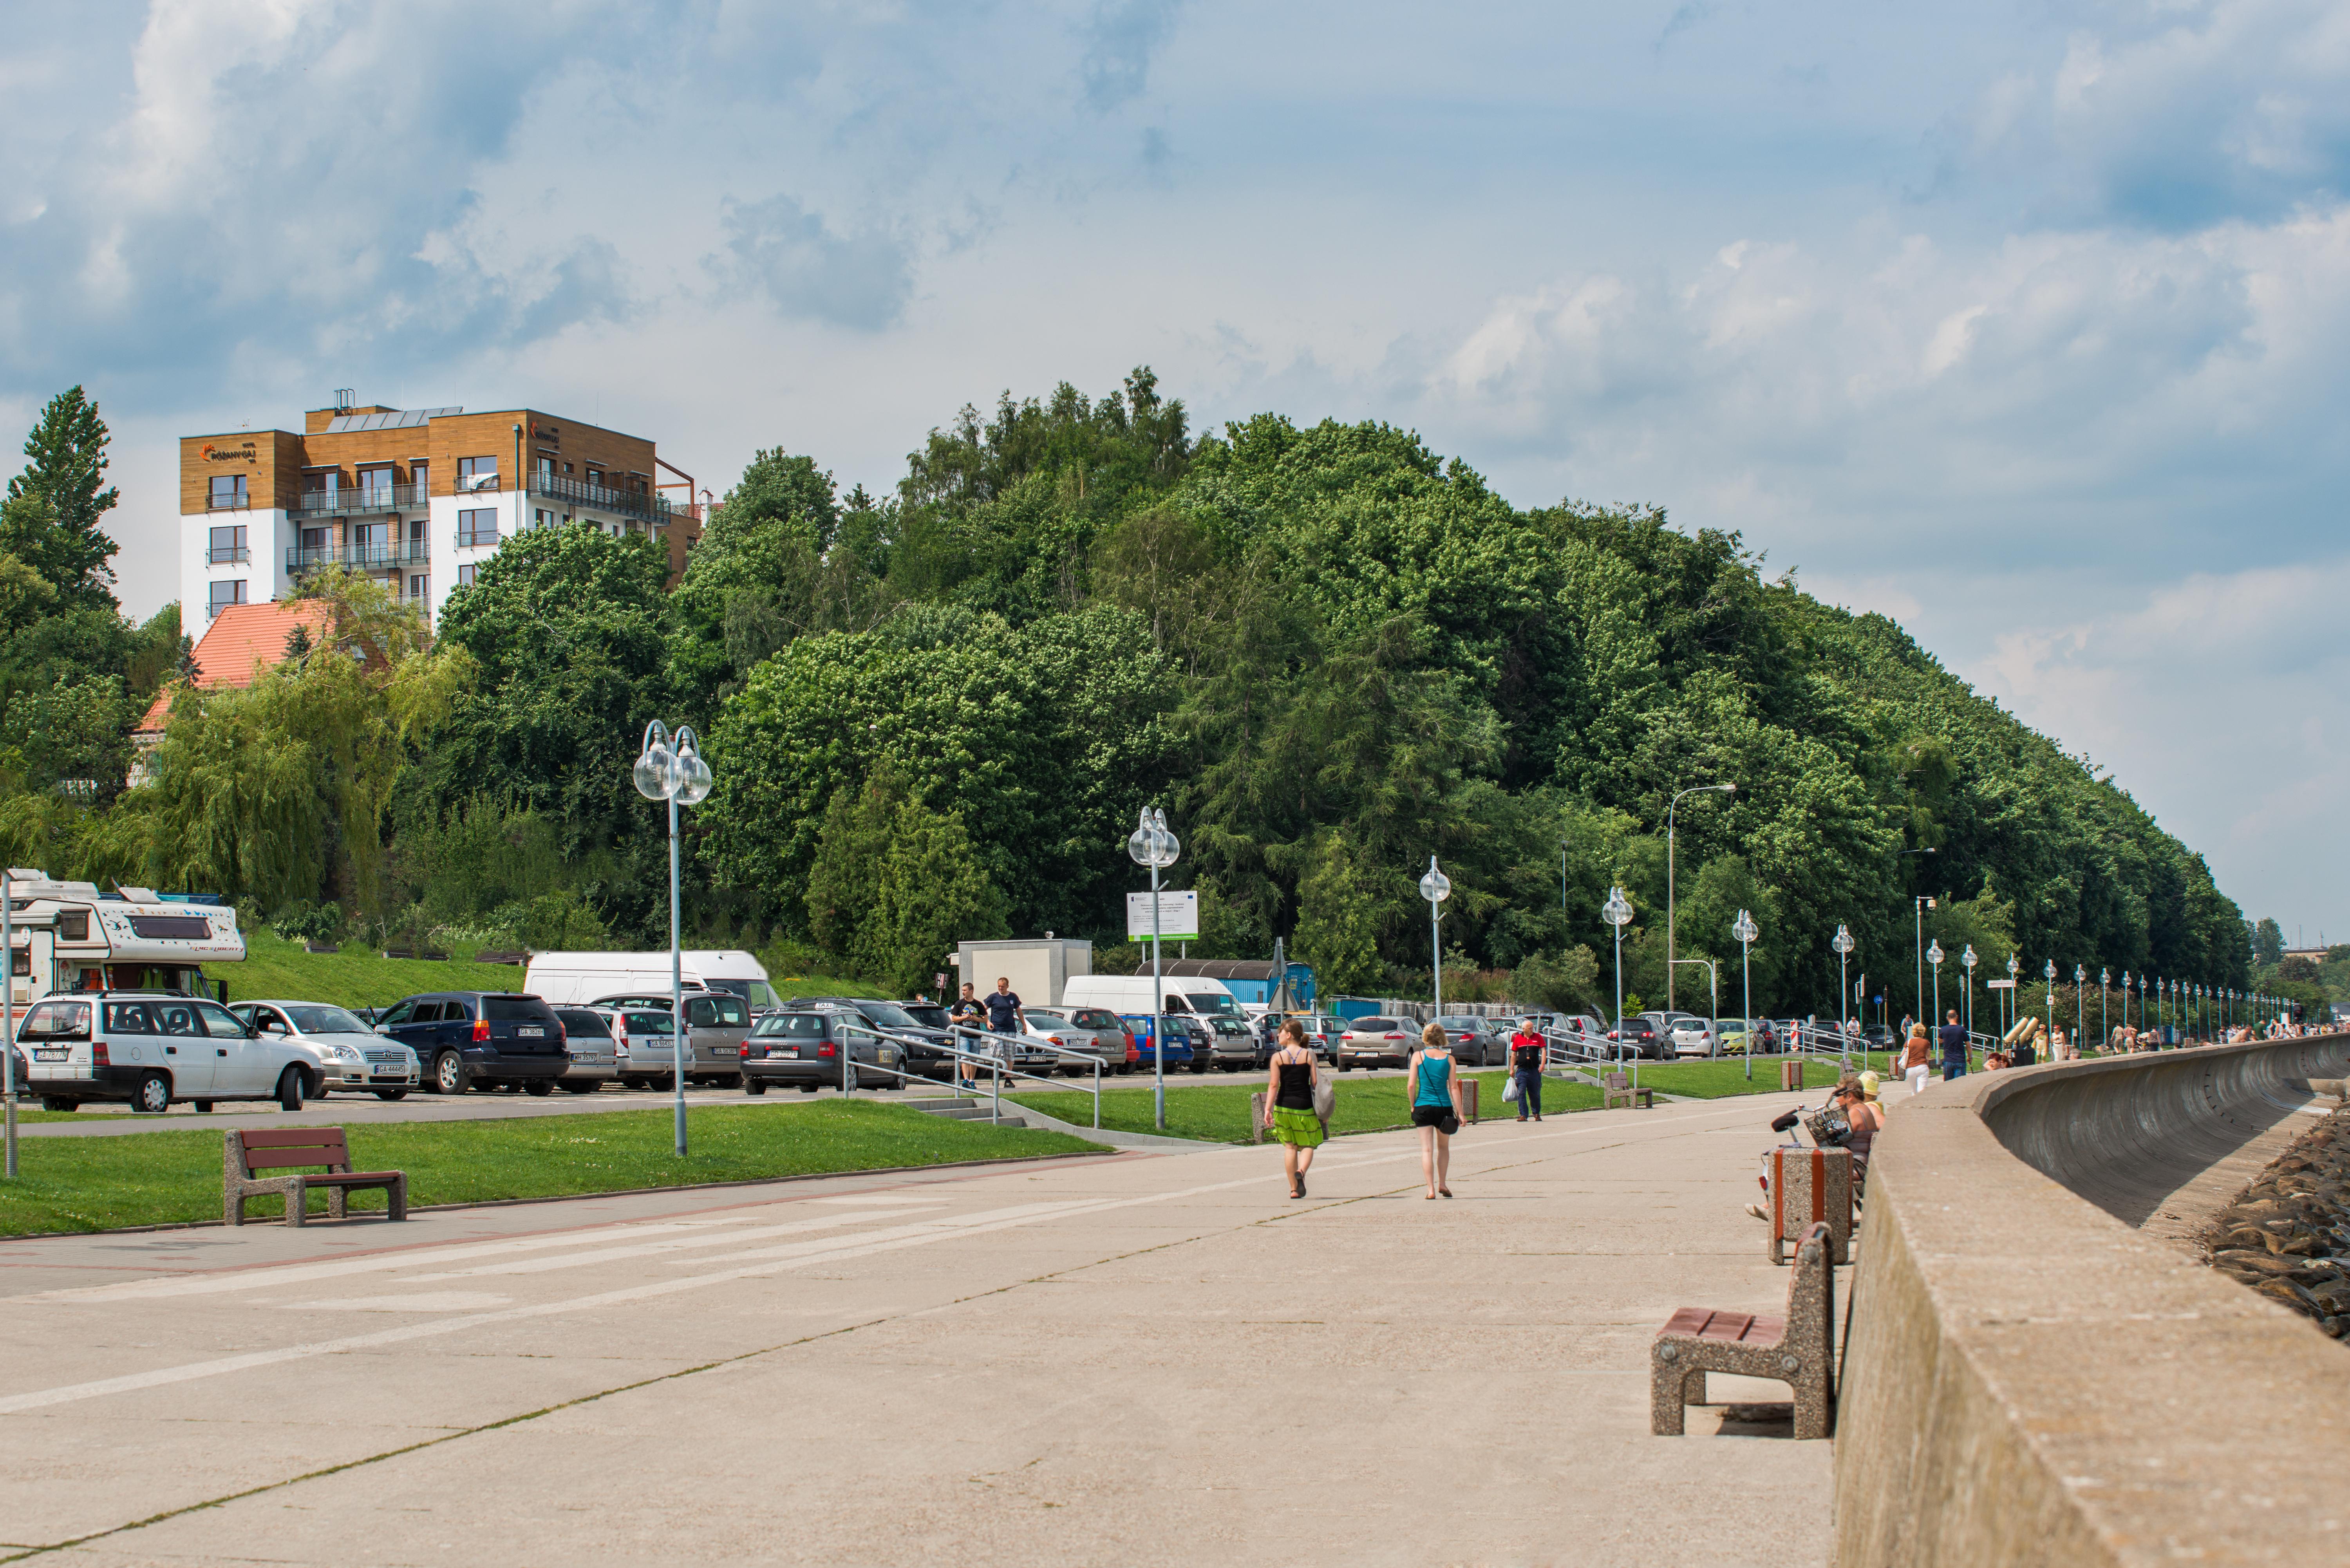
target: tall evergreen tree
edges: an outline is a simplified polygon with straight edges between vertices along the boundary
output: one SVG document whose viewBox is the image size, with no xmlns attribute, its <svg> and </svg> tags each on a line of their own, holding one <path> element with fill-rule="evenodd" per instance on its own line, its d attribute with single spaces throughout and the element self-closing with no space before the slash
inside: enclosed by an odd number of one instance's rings
<svg viewBox="0 0 2350 1568">
<path fill-rule="evenodd" d="M 109 433 L 96 407 L 78 384 L 50 399 L 25 443 L 26 467 L 7 483 L 4 548 L 35 567 L 55 587 L 67 605 L 116 609 L 109 561 L 117 545 L 98 527 L 104 513 L 118 504 L 119 491 L 104 483 Z"/>
</svg>

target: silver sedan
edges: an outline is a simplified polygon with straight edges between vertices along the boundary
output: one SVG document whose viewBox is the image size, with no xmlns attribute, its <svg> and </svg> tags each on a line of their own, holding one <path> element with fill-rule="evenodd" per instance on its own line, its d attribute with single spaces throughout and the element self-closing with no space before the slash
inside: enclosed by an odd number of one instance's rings
<svg viewBox="0 0 2350 1568">
<path fill-rule="evenodd" d="M 420 1085 L 420 1063 L 411 1047 L 376 1033 L 343 1007 L 307 1002 L 265 1000 L 235 1004 L 230 1011 L 265 1037 L 284 1040 L 317 1065 L 312 1085 L 305 1086 L 308 1097 L 324 1098 L 331 1090 L 369 1091 L 388 1101 L 397 1101 Z"/>
</svg>

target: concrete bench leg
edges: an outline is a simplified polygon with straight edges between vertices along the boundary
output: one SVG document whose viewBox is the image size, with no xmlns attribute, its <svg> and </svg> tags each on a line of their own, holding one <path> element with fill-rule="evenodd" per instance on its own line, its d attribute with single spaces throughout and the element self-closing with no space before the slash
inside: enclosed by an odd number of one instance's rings
<svg viewBox="0 0 2350 1568">
<path fill-rule="evenodd" d="M 1705 1403 L 1706 1370 L 1689 1368 L 1679 1362 L 1680 1346 L 1658 1346 L 1658 1353 L 1652 1355 L 1652 1436 L 1685 1436 L 1685 1413 L 1687 1405 Z M 1661 1353 L 1671 1351 L 1671 1360 Z"/>
<path fill-rule="evenodd" d="M 390 1219 L 396 1221 L 402 1221 L 406 1219 L 407 1195 L 404 1172 L 390 1186 L 388 1199 Z"/>
<path fill-rule="evenodd" d="M 1829 1437 L 1829 1415 L 1830 1395 L 1825 1368 L 1815 1371 L 1807 1367 L 1803 1373 L 1788 1379 L 1794 1397 L 1794 1436 L 1798 1439 L 1820 1439 Z"/>
<path fill-rule="evenodd" d="M 290 1179 L 286 1191 L 286 1214 L 288 1224 L 298 1228 L 305 1224 L 307 1212 L 307 1184 L 298 1177 Z"/>
</svg>

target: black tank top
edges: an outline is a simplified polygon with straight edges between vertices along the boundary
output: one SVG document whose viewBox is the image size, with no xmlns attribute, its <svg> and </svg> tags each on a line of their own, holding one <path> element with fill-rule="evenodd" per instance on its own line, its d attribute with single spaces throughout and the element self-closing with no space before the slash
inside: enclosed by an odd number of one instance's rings
<svg viewBox="0 0 2350 1568">
<path fill-rule="evenodd" d="M 1312 1082 L 1313 1064 L 1309 1062 L 1277 1064 L 1279 1074 L 1279 1087 L 1274 1103 L 1279 1107 L 1311 1110 L 1313 1106 Z"/>
</svg>

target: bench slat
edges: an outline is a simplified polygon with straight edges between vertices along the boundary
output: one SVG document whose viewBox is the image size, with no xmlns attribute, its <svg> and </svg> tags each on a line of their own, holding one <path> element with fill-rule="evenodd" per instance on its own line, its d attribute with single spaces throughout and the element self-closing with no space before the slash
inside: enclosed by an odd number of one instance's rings
<svg viewBox="0 0 2350 1568">
<path fill-rule="evenodd" d="M 252 1171 L 295 1168 L 316 1166 L 344 1167 L 349 1163 L 347 1150 L 320 1148 L 317 1149 L 266 1151 L 247 1154 L 244 1158 L 245 1168 Z"/>
<path fill-rule="evenodd" d="M 338 1173 L 320 1176 L 316 1175 L 306 1178 L 306 1186 L 315 1189 L 329 1186 L 351 1186 L 381 1185 L 398 1179 L 402 1173 L 384 1171 L 377 1172 Z"/>
<path fill-rule="evenodd" d="M 246 1149 L 331 1145 L 341 1147 L 348 1141 L 345 1130 L 340 1127 L 305 1127 L 286 1129 L 238 1129 L 236 1134 Z"/>
</svg>

